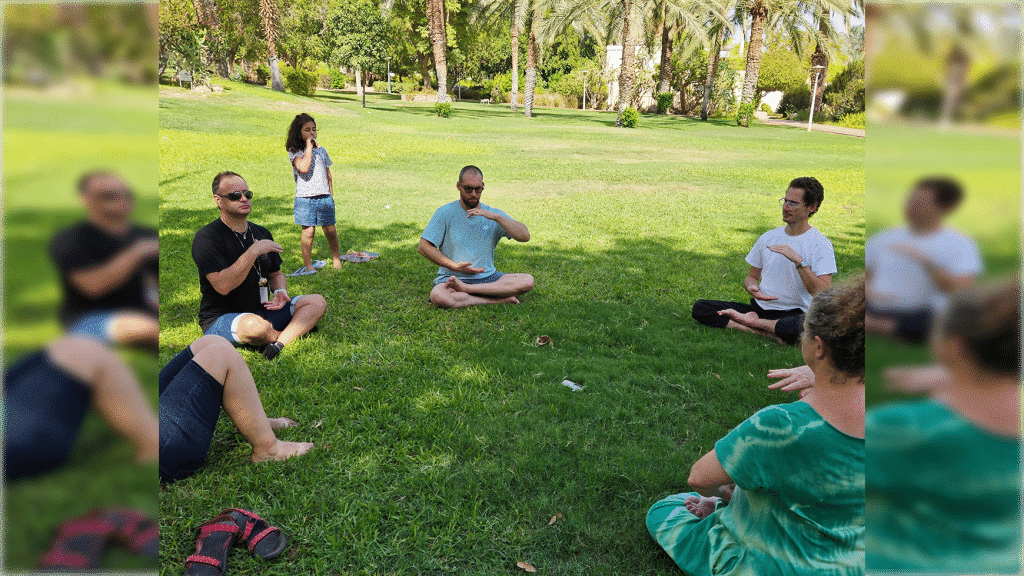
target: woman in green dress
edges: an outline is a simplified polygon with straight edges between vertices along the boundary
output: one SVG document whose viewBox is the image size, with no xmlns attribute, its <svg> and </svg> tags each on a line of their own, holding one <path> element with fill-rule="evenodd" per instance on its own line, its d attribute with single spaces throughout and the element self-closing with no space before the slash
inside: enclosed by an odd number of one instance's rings
<svg viewBox="0 0 1024 576">
<path fill-rule="evenodd" d="M 866 414 L 871 440 L 866 462 L 867 567 L 872 571 L 1021 574 L 1020 450 L 1020 280 L 1016 277 L 954 294 L 932 337 L 932 353 L 938 364 L 929 368 L 893 370 L 886 374 L 896 388 L 928 392 L 928 399 L 891 403 L 874 408 Z"/>
<path fill-rule="evenodd" d="M 691 467 L 688 483 L 695 492 L 672 495 L 653 505 L 647 516 L 647 527 L 653 538 L 687 574 L 694 576 L 715 574 L 798 575 L 864 575 L 864 283 L 862 277 L 819 291 L 807 313 L 801 344 L 802 355 L 814 374 L 816 384 L 797 402 L 766 407 L 733 429 Z"/>
</svg>

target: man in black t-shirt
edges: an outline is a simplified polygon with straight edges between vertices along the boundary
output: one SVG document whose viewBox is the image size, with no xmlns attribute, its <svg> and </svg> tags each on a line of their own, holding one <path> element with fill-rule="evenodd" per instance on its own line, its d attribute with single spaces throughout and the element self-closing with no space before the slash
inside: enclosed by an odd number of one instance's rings
<svg viewBox="0 0 1024 576">
<path fill-rule="evenodd" d="M 80 178 L 77 188 L 86 211 L 86 220 L 60 232 L 52 239 L 49 251 L 59 273 L 64 292 L 64 298 L 60 312 L 60 321 L 69 333 L 94 336 L 108 343 L 157 348 L 159 333 L 157 314 L 158 300 L 158 238 L 156 230 L 132 224 L 129 219 L 134 203 L 134 195 L 124 180 L 109 171 L 88 172 Z"/>
<path fill-rule="evenodd" d="M 243 178 L 234 172 L 222 172 L 214 178 L 212 186 L 215 201 L 220 211 L 220 217 L 199 230 L 193 239 L 192 254 L 200 275 L 201 300 L 199 318 L 204 334 L 217 334 L 236 344 L 262 347 L 264 356 L 269 359 L 275 358 L 286 344 L 314 328 L 326 311 L 326 301 L 318 294 L 289 297 L 279 255 L 283 250 L 267 229 L 249 222 L 252 194 Z"/>
</svg>

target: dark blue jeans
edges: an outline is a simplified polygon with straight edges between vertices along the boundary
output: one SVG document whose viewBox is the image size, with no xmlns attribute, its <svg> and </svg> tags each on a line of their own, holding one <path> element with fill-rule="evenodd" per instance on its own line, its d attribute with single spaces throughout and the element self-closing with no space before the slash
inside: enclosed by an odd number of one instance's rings
<svg viewBox="0 0 1024 576">
<path fill-rule="evenodd" d="M 193 354 L 189 346 L 182 350 L 161 371 L 159 377 L 159 470 L 161 481 L 166 482 L 182 479 L 194 474 L 205 462 L 220 413 L 223 393 L 223 386 L 193 360 Z"/>
</svg>

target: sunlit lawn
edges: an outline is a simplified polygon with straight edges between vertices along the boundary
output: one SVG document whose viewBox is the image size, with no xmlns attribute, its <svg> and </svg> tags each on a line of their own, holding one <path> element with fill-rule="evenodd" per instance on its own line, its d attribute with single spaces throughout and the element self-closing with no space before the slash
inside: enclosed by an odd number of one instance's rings
<svg viewBox="0 0 1024 576">
<path fill-rule="evenodd" d="M 3 157 L 4 161 L 4 365 L 9 366 L 26 353 L 33 351 L 62 332 L 56 318 L 61 297 L 58 277 L 46 250 L 54 232 L 83 218 L 74 185 L 84 171 L 107 167 L 123 174 L 138 194 L 136 217 L 141 222 L 156 226 L 156 112 L 151 91 L 132 91 L 100 85 L 100 93 L 70 101 L 10 90 L 4 97 Z M 100 506 L 127 505 L 139 508 L 156 517 L 157 466 L 134 465 L 132 448 L 94 414 L 88 415 L 68 464 L 51 474 L 7 484 L 4 499 L 4 560 L 6 570 L 33 569 L 50 544 L 59 523 Z M 155 361 L 140 353 L 125 353 L 125 357 L 136 370 L 156 405 L 157 394 Z M 113 548 L 100 563 L 104 569 L 120 570 L 153 566 L 151 562 Z"/>
<path fill-rule="evenodd" d="M 799 352 L 758 338 L 702 328 L 688 317 L 697 297 L 743 299 L 744 256 L 760 233 L 782 224 L 777 200 L 793 177 L 813 174 L 826 188 L 826 202 L 812 221 L 835 244 L 841 277 L 864 266 L 864 139 L 778 128 L 644 116 L 637 130 L 614 129 L 610 113 L 539 108 L 530 120 L 501 106 L 459 103 L 452 119 L 436 118 L 430 106 L 371 95 L 364 110 L 351 95 L 323 94 L 314 101 L 229 82 L 226 93 L 195 99 L 172 89 L 160 102 L 161 361 L 198 337 L 198 275 L 189 253 L 197 229 L 217 217 L 209 185 L 218 170 L 238 171 L 256 193 L 252 220 L 268 227 L 283 246 L 286 273 L 300 266 L 299 229 L 292 221 L 293 182 L 283 139 L 292 116 L 307 111 L 318 120 L 319 141 L 332 156 L 342 249 L 380 251 L 380 259 L 289 281 L 290 294 L 321 293 L 331 306 L 317 334 L 298 340 L 271 364 L 253 351 L 244 351 L 269 414 L 296 418 L 302 426 L 280 433 L 284 439 L 316 442 L 312 455 L 283 463 L 251 465 L 246 441 L 222 417 L 206 467 L 194 477 L 160 488 L 162 574 L 177 574 L 195 545 L 194 527 L 226 507 L 248 506 L 283 528 L 294 544 L 281 560 L 266 566 L 239 552 L 228 561 L 233 574 L 516 574 L 516 561 L 528 562 L 547 574 L 673 574 L 678 569 L 647 536 L 643 516 L 656 499 L 685 489 L 689 466 L 731 428 L 762 406 L 794 399 L 766 389 L 768 368 L 801 364 Z M 502 242 L 495 255 L 499 270 L 533 273 L 537 287 L 520 304 L 443 312 L 426 303 L 436 269 L 414 251 L 419 235 L 437 206 L 456 199 L 455 179 L 466 163 L 482 167 L 487 187 L 482 200 L 530 226 L 530 243 Z M 318 234 L 315 256 L 326 257 L 326 244 Z M 540 335 L 550 336 L 553 345 L 537 347 Z M 570 393 L 563 378 L 585 387 Z"/>
</svg>

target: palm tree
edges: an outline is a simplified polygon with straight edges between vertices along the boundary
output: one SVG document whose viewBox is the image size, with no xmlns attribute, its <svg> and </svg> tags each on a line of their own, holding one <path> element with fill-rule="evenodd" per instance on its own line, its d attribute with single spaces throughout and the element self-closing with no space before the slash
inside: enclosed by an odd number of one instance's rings
<svg viewBox="0 0 1024 576">
<path fill-rule="evenodd" d="M 709 48 L 707 72 L 702 97 L 701 120 L 707 121 L 709 101 L 711 93 L 713 89 L 718 70 L 721 48 L 728 32 L 729 28 L 723 22 L 710 28 L 709 34 L 712 41 Z"/>
<path fill-rule="evenodd" d="M 511 72 L 511 78 L 510 107 L 513 112 L 517 111 L 519 86 L 518 78 L 519 60 L 519 39 L 526 21 L 530 8 L 530 0 L 478 0 L 476 11 L 479 19 L 485 21 L 497 18 L 509 18 L 510 22 L 511 56 L 512 67 Z"/>
<path fill-rule="evenodd" d="M 426 8 L 430 38 L 434 59 L 436 77 L 438 86 L 437 90 L 438 94 L 437 103 L 443 103 L 447 101 L 447 65 L 446 48 L 447 42 L 445 12 L 444 0 L 426 0 Z"/>
<path fill-rule="evenodd" d="M 284 90 L 278 65 L 278 61 L 276 47 L 278 14 L 275 0 L 260 0 L 260 15 L 265 38 L 267 42 L 269 62 L 271 73 L 271 86 L 273 90 L 283 92 Z"/>
<path fill-rule="evenodd" d="M 832 23 L 832 11 L 826 6 L 819 6 L 820 13 L 815 14 L 817 22 L 817 32 L 814 36 L 815 42 L 815 49 L 811 57 L 811 67 L 822 66 L 827 74 L 827 70 L 834 51 L 832 47 L 837 39 L 838 35 Z M 863 14 L 863 0 L 854 0 L 847 10 L 842 12 L 845 28 L 850 30 L 850 17 Z M 815 107 L 814 114 L 819 111 L 823 103 L 823 97 L 826 86 L 823 78 L 817 85 L 817 90 L 814 96 Z"/>
</svg>

